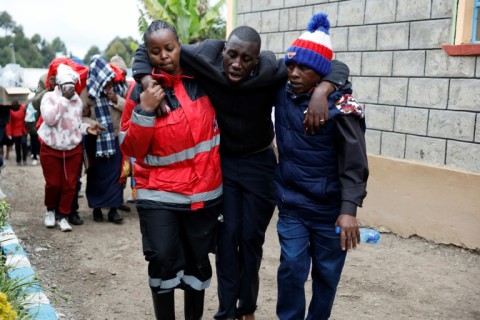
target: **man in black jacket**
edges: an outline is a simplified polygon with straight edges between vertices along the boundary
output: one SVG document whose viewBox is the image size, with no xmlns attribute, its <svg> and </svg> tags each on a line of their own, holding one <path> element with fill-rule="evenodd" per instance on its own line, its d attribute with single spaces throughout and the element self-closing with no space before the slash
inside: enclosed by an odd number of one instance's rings
<svg viewBox="0 0 480 320">
<path fill-rule="evenodd" d="M 276 158 L 272 145 L 274 133 L 271 115 L 276 93 L 280 87 L 285 85 L 287 74 L 283 61 L 278 61 L 270 50 L 260 52 L 261 42 L 259 34 L 253 28 L 242 26 L 232 31 L 227 41 L 208 40 L 196 45 L 183 45 L 181 52 L 182 63 L 187 65 L 194 70 L 208 94 L 216 111 L 221 135 L 220 149 L 223 180 L 223 222 L 220 227 L 216 254 L 216 265 L 218 284 L 219 307 L 215 319 L 254 319 L 259 287 L 259 270 L 262 256 L 266 230 L 275 209 L 273 176 L 276 163 Z M 340 62 L 334 62 L 332 70 L 316 88 L 304 122 L 306 134 L 316 131 L 328 118 L 327 96 L 337 88 L 348 84 L 349 71 L 347 66 Z M 136 80 L 142 82 L 143 87 L 147 87 L 152 69 L 144 47 L 140 46 L 135 55 L 133 74 Z"/>
</svg>

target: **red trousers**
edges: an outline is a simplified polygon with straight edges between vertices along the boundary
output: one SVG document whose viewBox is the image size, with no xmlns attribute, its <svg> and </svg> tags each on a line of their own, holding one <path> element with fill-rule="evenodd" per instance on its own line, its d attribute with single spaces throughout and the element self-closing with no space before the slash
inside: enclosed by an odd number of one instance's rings
<svg viewBox="0 0 480 320">
<path fill-rule="evenodd" d="M 65 151 L 53 149 L 42 143 L 40 153 L 41 164 L 45 181 L 45 206 L 49 209 L 57 208 L 59 214 L 70 214 L 72 202 L 76 196 L 76 186 L 78 181 L 83 158 L 82 153 L 82 145 L 80 144 L 72 150 Z"/>
</svg>

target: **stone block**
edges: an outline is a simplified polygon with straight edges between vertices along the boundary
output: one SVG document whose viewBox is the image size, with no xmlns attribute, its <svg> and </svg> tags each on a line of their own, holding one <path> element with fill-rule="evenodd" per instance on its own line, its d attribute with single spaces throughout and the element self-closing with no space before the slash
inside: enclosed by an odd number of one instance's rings
<svg viewBox="0 0 480 320">
<path fill-rule="evenodd" d="M 269 11 L 266 11 L 262 12 L 261 17 L 262 21 L 261 22 L 261 32 L 265 33 L 272 32 L 277 32 L 279 31 L 279 27 L 280 15 L 279 10 L 273 10 Z"/>
<path fill-rule="evenodd" d="M 348 47 L 348 51 L 372 51 L 376 50 L 377 28 L 374 24 L 369 26 L 363 26 L 351 27 L 349 28 Z"/>
<path fill-rule="evenodd" d="M 394 127 L 395 111 L 395 107 L 382 105 L 369 104 L 365 106 L 365 116 L 367 128 L 372 129 L 382 130 L 389 131 L 393 131 Z"/>
<path fill-rule="evenodd" d="M 244 21 L 245 25 L 249 26 L 253 28 L 258 31 L 261 30 L 262 26 L 260 25 L 262 24 L 261 19 L 261 13 L 257 12 L 253 13 L 246 13 L 244 16 Z"/>
<path fill-rule="evenodd" d="M 292 10 L 294 12 L 296 11 L 293 9 L 283 9 L 279 11 L 279 31 L 283 32 L 286 31 L 290 30 L 290 26 L 289 26 L 291 18 L 291 16 L 294 17 L 294 15 L 291 15 Z"/>
<path fill-rule="evenodd" d="M 475 142 L 480 143 L 480 113 L 477 113 L 476 120 L 475 137 Z"/>
<path fill-rule="evenodd" d="M 366 149 L 368 154 L 379 155 L 380 155 L 381 132 L 381 131 L 369 129 L 367 124 L 367 129 L 365 134 L 366 144 Z"/>
<path fill-rule="evenodd" d="M 432 3 L 432 12 L 431 17 L 435 19 L 440 18 L 452 18 L 453 4 L 451 0 L 433 0 Z"/>
<path fill-rule="evenodd" d="M 392 72 L 393 76 L 402 77 L 411 77 L 409 76 L 419 77 L 424 76 L 425 70 L 425 51 L 421 50 L 414 51 L 395 51 L 393 55 L 393 68 Z"/>
<path fill-rule="evenodd" d="M 392 23 L 390 24 L 384 24 L 378 25 L 377 46 L 377 50 L 403 50 L 408 49 L 409 33 L 409 23 Z"/>
<path fill-rule="evenodd" d="M 308 23 L 313 15 L 313 7 L 311 6 L 305 6 L 303 7 L 298 7 L 296 13 L 296 23 L 295 30 L 299 30 L 303 32 L 306 31 L 306 30 Z"/>
<path fill-rule="evenodd" d="M 238 14 L 243 13 L 247 13 L 252 11 L 252 1 L 254 0 L 238 0 L 237 2 L 236 0 L 237 8 L 237 12 Z"/>
<path fill-rule="evenodd" d="M 397 6 L 396 19 L 398 21 L 425 20 L 430 19 L 431 5 L 431 0 L 402 0 L 397 2 Z"/>
<path fill-rule="evenodd" d="M 286 46 L 283 41 L 284 38 L 283 33 L 269 33 L 271 34 L 267 34 L 266 41 L 266 46 L 267 47 L 263 48 L 263 44 L 261 48 L 266 49 L 271 51 L 275 53 L 279 53 L 280 54 L 285 52 Z"/>
<path fill-rule="evenodd" d="M 480 173 L 480 144 L 455 141 L 447 141 L 446 164 L 449 166 L 459 169 L 477 173 Z"/>
<path fill-rule="evenodd" d="M 382 132 L 381 145 L 381 155 L 384 156 L 391 157 L 399 159 L 404 159 L 405 149 L 406 135 L 404 134 L 389 132 Z"/>
<path fill-rule="evenodd" d="M 332 46 L 334 52 L 348 51 L 348 28 L 333 28 L 331 29 L 330 30 L 330 35 Z"/>
<path fill-rule="evenodd" d="M 428 136 L 467 141 L 474 141 L 475 120 L 476 114 L 472 112 L 457 112 L 445 110 L 430 110 L 428 130 Z"/>
<path fill-rule="evenodd" d="M 447 107 L 449 83 L 448 79 L 419 78 L 418 78 L 411 78 L 409 82 L 407 106 L 440 109 L 446 109 Z"/>
<path fill-rule="evenodd" d="M 283 3 L 282 1 L 274 0 L 252 0 L 252 10 L 255 11 L 266 11 L 274 9 L 278 9 L 283 7 Z"/>
<path fill-rule="evenodd" d="M 349 1 L 342 1 L 338 3 L 338 9 L 341 14 L 338 15 L 337 24 L 339 26 L 349 26 L 362 25 L 364 24 L 365 4 L 364 0 L 351 0 Z"/>
<path fill-rule="evenodd" d="M 442 139 L 436 139 L 427 137 L 423 137 L 411 135 L 408 135 L 406 139 L 406 147 L 405 158 L 406 160 L 417 161 L 426 163 L 434 165 L 445 165 L 446 140 Z"/>
<path fill-rule="evenodd" d="M 331 27 L 337 27 L 338 25 L 338 7 L 337 3 L 324 3 L 326 4 L 321 4 L 313 6 L 313 12 L 317 13 L 319 12 L 323 12 L 327 14 L 331 25 Z M 328 1 L 316 1 L 316 3 L 319 3 L 326 2 Z"/>
<path fill-rule="evenodd" d="M 397 132 L 407 133 L 421 135 L 426 135 L 427 131 L 428 120 L 428 116 L 429 112 L 428 109 L 410 108 L 404 107 L 395 107 L 395 120 L 394 131 Z"/>
<path fill-rule="evenodd" d="M 366 0 L 365 11 L 365 24 L 386 23 L 395 21 L 395 17 L 396 3 L 395 1 L 375 0 Z"/>
<path fill-rule="evenodd" d="M 246 25 L 245 20 L 245 14 L 238 14 L 236 18 L 236 26 Z"/>
<path fill-rule="evenodd" d="M 305 6 L 306 2 L 306 0 L 287 0 L 289 1 L 285 1 L 284 7 L 296 7 Z M 280 1 L 276 0 L 278 1 L 276 2 L 282 2 Z"/>
<path fill-rule="evenodd" d="M 433 77 L 446 77 L 450 78 L 457 77 L 474 77 L 476 57 L 474 56 L 449 56 L 444 50 L 440 49 L 441 50 L 431 50 L 427 51 L 426 60 L 426 76 Z"/>
<path fill-rule="evenodd" d="M 407 91 L 408 87 L 408 78 L 381 78 L 380 82 L 379 99 L 379 103 L 384 104 L 402 106 L 406 104 Z"/>
<path fill-rule="evenodd" d="M 379 77 L 352 77 L 351 80 L 353 87 L 353 93 L 357 100 L 363 103 L 378 103 L 379 91 Z"/>
<path fill-rule="evenodd" d="M 350 71 L 350 76 L 360 76 L 361 74 L 361 61 L 362 53 L 358 52 L 343 52 L 339 53 L 335 53 L 335 59 L 336 59 L 343 62 L 344 63 L 349 67 Z"/>
<path fill-rule="evenodd" d="M 439 20 L 432 20 L 426 21 L 412 22 L 410 26 L 410 42 L 409 49 L 434 49 L 441 48 L 443 44 L 448 43 L 450 39 L 451 19 L 443 19 Z"/>
<path fill-rule="evenodd" d="M 391 76 L 392 72 L 392 67 L 393 53 L 388 51 L 384 52 L 364 52 L 362 55 L 362 76 Z"/>
<path fill-rule="evenodd" d="M 450 82 L 450 88 L 448 104 L 448 109 L 455 110 L 464 110 L 469 111 L 480 112 L 480 79 L 451 79 Z"/>
</svg>

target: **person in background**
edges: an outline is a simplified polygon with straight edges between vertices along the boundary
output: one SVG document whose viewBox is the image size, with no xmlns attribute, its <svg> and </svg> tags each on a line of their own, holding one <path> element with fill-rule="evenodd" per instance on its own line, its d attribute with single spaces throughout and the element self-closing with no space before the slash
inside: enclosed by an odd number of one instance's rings
<svg viewBox="0 0 480 320">
<path fill-rule="evenodd" d="M 41 101 L 40 109 L 43 120 L 38 130 L 38 135 L 42 142 L 40 154 L 42 159 L 41 165 L 46 183 L 45 188 L 45 204 L 47 208 L 44 223 L 47 228 L 51 228 L 58 224 L 60 230 L 64 232 L 73 230 L 68 222 L 68 217 L 71 213 L 72 202 L 76 195 L 76 185 L 78 181 L 82 159 L 82 135 L 87 134 L 97 135 L 101 130 L 101 126 L 82 123 L 82 113 L 83 105 L 75 89 L 75 85 L 81 77 L 71 67 L 61 63 L 57 68 L 55 80 L 57 85 L 53 91 L 46 92 Z"/>
<path fill-rule="evenodd" d="M 17 166 L 27 165 L 27 156 L 28 152 L 27 139 L 27 129 L 25 125 L 26 105 L 22 104 L 18 109 L 14 108 L 10 110 L 10 121 L 6 128 L 6 135 L 13 141 L 15 148 L 16 158 L 16 162 Z"/>
<path fill-rule="evenodd" d="M 57 69 L 60 64 L 64 64 L 69 66 L 81 76 L 79 80 L 75 85 L 75 91 L 81 98 L 84 105 L 87 100 L 82 98 L 86 89 L 86 81 L 88 70 L 85 66 L 71 60 L 70 58 L 63 57 L 52 60 L 49 66 L 48 72 L 40 77 L 37 86 L 34 97 L 32 99 L 32 105 L 38 114 L 38 118 L 36 127 L 37 131 L 43 120 L 40 111 L 41 102 L 45 94 L 54 90 L 56 85 L 56 79 Z M 71 210 L 71 214 L 68 215 L 68 222 L 74 225 L 82 225 L 83 221 L 79 214 L 78 196 L 81 189 L 81 174 L 82 166 L 79 166 L 79 173 L 76 188 L 76 192 L 77 196 L 73 198 Z M 57 207 L 55 212 L 59 211 Z"/>
<path fill-rule="evenodd" d="M 305 286 L 312 263 L 312 295 L 306 319 L 311 320 L 321 320 L 329 318 L 346 256 L 346 250 L 355 249 L 360 240 L 356 215 L 357 207 L 361 207 L 366 194 L 366 186 L 369 173 L 364 134 L 365 128 L 363 109 L 351 95 L 351 89 L 342 89 L 328 96 L 330 120 L 314 135 L 305 135 L 302 119 L 312 95 L 312 91 L 330 70 L 333 53 L 328 33 L 330 24 L 325 13 L 313 15 L 308 25 L 308 30 L 295 40 L 287 50 L 284 61 L 287 66 L 288 82 L 277 94 L 275 109 L 275 125 L 279 156 L 279 163 L 275 171 L 276 201 L 279 212 L 277 229 L 281 250 L 277 279 L 278 283 L 277 315 L 280 320 L 305 319 Z M 340 234 L 336 234 L 336 225 L 341 228 Z"/>
<path fill-rule="evenodd" d="M 232 31 L 227 41 L 207 40 L 199 44 L 182 46 L 182 62 L 196 72 L 197 77 L 204 87 L 217 113 L 219 127 L 222 133 L 220 147 L 222 172 L 224 185 L 223 220 L 219 232 L 216 251 L 216 263 L 219 305 L 215 319 L 254 319 L 259 289 L 259 271 L 261 263 L 266 230 L 274 211 L 275 205 L 273 176 L 276 163 L 276 158 L 272 144 L 274 133 L 271 115 L 276 93 L 286 83 L 287 73 L 283 61 L 278 61 L 271 51 L 261 51 L 261 38 L 255 30 L 247 26 L 240 26 Z M 348 66 L 336 60 L 331 71 L 316 88 L 308 110 L 304 118 L 306 134 L 312 134 L 324 124 L 328 115 L 327 95 L 337 88 L 345 84 L 349 76 Z M 148 85 L 151 69 L 145 47 L 141 44 L 135 54 L 133 73 L 135 79 L 142 82 L 144 88 Z M 159 111 L 166 113 L 166 107 L 160 106 Z"/>
<path fill-rule="evenodd" d="M 32 165 L 38 165 L 38 157 L 40 150 L 40 143 L 38 137 L 36 126 L 40 115 L 39 111 L 35 110 L 32 103 L 32 99 L 28 100 L 25 118 L 25 125 L 27 129 L 27 132 L 30 137 L 30 150 L 32 161 Z"/>
<path fill-rule="evenodd" d="M 87 172 L 86 196 L 89 207 L 93 209 L 93 220 L 100 223 L 104 220 L 102 208 L 109 208 L 108 217 L 108 222 L 120 223 L 124 220 L 117 211 L 123 204 L 123 186 L 120 181 L 120 176 L 123 158 L 119 145 L 118 136 L 121 116 L 125 102 L 124 98 L 127 92 L 128 88 L 125 78 L 126 73 L 120 68 L 106 61 L 104 57 L 97 55 L 91 59 L 87 80 L 87 91 L 89 103 L 88 117 L 84 118 L 84 122 L 99 122 L 105 130 L 100 136 L 86 136 L 85 146 L 87 153 L 92 162 Z"/>
<path fill-rule="evenodd" d="M 203 314 L 205 289 L 210 285 L 212 270 L 208 256 L 214 246 L 222 193 L 222 185 L 219 150 L 220 134 L 214 109 L 208 97 L 193 73 L 187 67 L 180 64 L 181 49 L 176 29 L 165 21 L 157 20 L 151 23 L 144 35 L 144 41 L 151 64 L 149 73 L 153 77 L 144 91 L 139 83 L 132 93 L 131 101 L 140 101 L 130 114 L 130 119 L 122 121 L 123 137 L 121 148 L 126 155 L 135 158 L 134 173 L 136 192 L 136 206 L 139 213 L 144 255 L 148 263 L 149 283 L 152 293 L 156 319 L 167 320 L 175 319 L 174 288 L 184 289 L 184 308 L 186 320 L 200 320 Z M 159 104 L 168 109 L 168 113 L 160 114 Z"/>
<path fill-rule="evenodd" d="M 6 128 L 10 121 L 11 114 L 11 110 L 17 110 L 20 108 L 20 104 L 18 102 L 14 102 L 10 105 L 0 105 L 0 168 L 3 168 L 5 166 L 4 159 L 4 153 L 3 146 L 7 147 L 6 148 L 5 153 L 5 160 L 8 160 L 9 155 L 9 151 L 14 142 L 10 139 L 6 133 Z"/>
</svg>

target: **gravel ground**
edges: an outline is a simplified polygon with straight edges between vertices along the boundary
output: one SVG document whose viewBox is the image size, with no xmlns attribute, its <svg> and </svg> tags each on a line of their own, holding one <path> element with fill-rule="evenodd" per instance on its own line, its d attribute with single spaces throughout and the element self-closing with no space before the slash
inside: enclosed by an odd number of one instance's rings
<svg viewBox="0 0 480 320">
<path fill-rule="evenodd" d="M 85 221 L 83 226 L 74 226 L 73 232 L 63 233 L 56 229 L 46 229 L 43 225 L 44 208 L 43 201 L 44 180 L 40 166 L 16 166 L 12 156 L 0 176 L 0 187 L 7 195 L 12 206 L 11 225 L 22 243 L 45 291 L 61 319 L 119 319 L 123 320 L 140 319 L 154 319 L 147 280 L 147 265 L 142 255 L 137 213 L 133 205 L 131 213 L 123 213 L 124 224 L 94 223 L 85 198 L 80 198 L 81 214 Z M 452 246 L 438 245 L 416 237 L 405 239 L 389 233 L 383 233 L 381 243 L 377 245 L 361 245 L 359 249 L 349 254 L 338 291 L 331 319 L 353 320 L 362 319 L 480 319 L 480 253 Z M 275 229 L 276 217 L 270 224 L 264 249 L 264 257 L 261 269 L 261 287 L 256 316 L 257 320 L 275 319 L 276 288 L 276 270 L 278 266 L 279 248 Z M 212 286 L 207 290 L 204 319 L 212 319 L 217 306 L 216 280 L 212 278 Z M 183 319 L 181 292 L 177 292 L 177 319 Z"/>
</svg>

